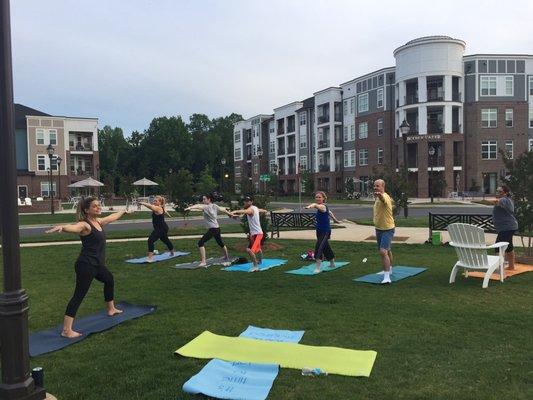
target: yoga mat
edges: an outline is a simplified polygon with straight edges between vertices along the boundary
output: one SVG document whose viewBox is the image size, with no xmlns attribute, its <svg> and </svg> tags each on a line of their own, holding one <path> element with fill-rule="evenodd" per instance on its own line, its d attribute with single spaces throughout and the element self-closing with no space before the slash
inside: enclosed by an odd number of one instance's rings
<svg viewBox="0 0 533 400">
<path fill-rule="evenodd" d="M 394 282 L 419 274 L 425 271 L 427 268 L 414 267 L 398 266 L 392 266 L 393 272 L 391 275 L 391 281 Z M 383 279 L 383 274 L 373 273 L 375 274 L 370 274 L 354 279 L 354 281 L 370 283 L 376 284 L 380 284 Z"/>
<path fill-rule="evenodd" d="M 82 333 L 82 336 L 72 339 L 61 337 L 62 325 L 59 325 L 54 328 L 49 330 L 32 333 L 29 338 L 29 352 L 31 357 L 35 357 L 40 355 L 58 350 L 87 338 L 90 334 L 99 332 L 110 329 L 125 321 L 138 318 L 151 313 L 155 311 L 156 306 L 137 305 L 121 302 L 116 307 L 124 311 L 110 318 L 104 310 L 96 314 L 74 319 L 73 329 L 78 332 Z"/>
<path fill-rule="evenodd" d="M 508 278 L 508 277 L 528 272 L 533 272 L 533 266 L 525 264 L 515 263 L 515 270 L 504 269 L 504 275 L 505 273 L 504 279 Z M 486 277 L 484 272 L 473 271 L 475 272 L 468 272 L 467 276 L 470 277 L 482 278 Z M 490 280 L 494 280 L 499 281 L 500 279 L 500 273 L 493 273 L 490 278 Z"/>
<path fill-rule="evenodd" d="M 195 394 L 202 394 L 212 397 L 223 399 L 238 399 L 261 400 L 266 399 L 279 370 L 279 366 L 275 364 L 256 364 L 237 362 L 230 362 L 217 359 L 213 359 L 197 374 L 190 378 L 183 386 L 183 392 Z M 274 330 L 250 326 L 239 336 L 255 339 L 283 342 L 299 342 L 305 331 Z"/>
<path fill-rule="evenodd" d="M 206 259 L 207 267 L 211 266 L 220 265 L 230 265 L 234 263 L 237 259 L 238 258 L 231 258 L 230 256 L 229 260 L 225 260 L 223 259 L 225 258 L 222 257 L 218 258 L 210 258 Z M 190 269 L 207 268 L 205 267 L 199 267 L 200 261 L 195 261 L 193 262 L 177 264 L 170 267 L 177 269 Z"/>
<path fill-rule="evenodd" d="M 282 367 L 298 369 L 308 368 L 318 368 L 330 374 L 336 374 L 352 376 L 364 376 L 369 377 L 377 354 L 375 351 L 362 351 L 332 347 L 312 346 L 293 343 L 267 342 L 268 341 L 238 337 L 230 337 L 217 335 L 205 330 L 204 332 L 175 352 L 181 355 L 189 357 L 202 358 L 216 358 L 231 361 L 250 362 L 264 364 L 278 364 Z"/>
<path fill-rule="evenodd" d="M 260 272 L 275 267 L 280 266 L 288 262 L 287 260 L 279 259 L 263 259 L 261 264 L 257 265 Z M 239 264 L 228 267 L 222 269 L 228 271 L 249 272 L 254 265 L 250 262 L 251 263 Z"/>
<path fill-rule="evenodd" d="M 190 254 L 189 252 L 185 252 L 175 251 L 173 256 L 169 255 L 171 254 L 167 252 L 160 254 L 154 255 L 152 263 L 158 262 L 161 261 L 165 261 L 174 258 Z M 126 260 L 127 263 L 138 264 L 143 264 L 148 263 L 146 255 L 145 257 L 138 258 Z"/>
<path fill-rule="evenodd" d="M 310 264 L 297 269 L 284 272 L 286 273 L 298 275 L 318 275 L 314 272 L 317 264 Z M 328 261 L 323 261 L 321 264 L 321 269 L 319 273 L 332 271 L 336 269 L 340 268 L 350 263 L 348 262 L 335 262 L 335 267 L 331 268 Z"/>
</svg>

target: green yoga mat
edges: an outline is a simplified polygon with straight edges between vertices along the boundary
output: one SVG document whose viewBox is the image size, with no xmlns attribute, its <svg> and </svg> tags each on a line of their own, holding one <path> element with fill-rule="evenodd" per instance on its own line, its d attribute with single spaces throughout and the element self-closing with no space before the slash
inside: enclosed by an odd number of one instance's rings
<svg viewBox="0 0 533 400">
<path fill-rule="evenodd" d="M 261 364 L 277 364 L 282 367 L 298 369 L 309 368 L 319 368 L 329 374 L 335 374 L 351 376 L 362 376 L 369 377 L 376 357 L 377 352 L 369 350 L 365 351 L 323 346 L 311 346 L 294 343 L 272 342 L 242 337 L 232 337 L 217 335 L 205 330 L 204 332 L 175 352 L 183 356 L 206 359 L 219 359 L 237 362 L 247 362 Z"/>
</svg>

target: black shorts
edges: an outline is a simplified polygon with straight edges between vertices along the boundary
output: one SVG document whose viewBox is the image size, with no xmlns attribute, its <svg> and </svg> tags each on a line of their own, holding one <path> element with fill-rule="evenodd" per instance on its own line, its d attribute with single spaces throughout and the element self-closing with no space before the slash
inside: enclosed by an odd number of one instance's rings
<svg viewBox="0 0 533 400">
<path fill-rule="evenodd" d="M 508 242 L 509 244 L 506 250 L 506 253 L 514 251 L 513 242 L 514 231 L 510 230 L 512 231 L 504 231 L 498 232 L 496 240 L 496 243 L 501 242 Z M 496 249 L 496 253 L 498 253 L 498 249 Z"/>
</svg>

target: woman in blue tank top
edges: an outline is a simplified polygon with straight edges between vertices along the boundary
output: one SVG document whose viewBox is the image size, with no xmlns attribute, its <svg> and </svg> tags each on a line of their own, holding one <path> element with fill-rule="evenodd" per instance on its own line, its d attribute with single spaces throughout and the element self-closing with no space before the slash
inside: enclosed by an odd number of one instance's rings
<svg viewBox="0 0 533 400">
<path fill-rule="evenodd" d="M 309 209 L 316 209 L 316 231 L 317 241 L 314 255 L 316 263 L 315 273 L 321 272 L 321 266 L 324 258 L 330 262 L 330 267 L 334 268 L 334 254 L 329 244 L 331 233 L 330 216 L 336 223 L 340 222 L 329 209 L 326 204 L 327 198 L 326 194 L 319 190 L 315 195 L 315 199 L 316 203 L 312 203 L 304 208 Z"/>
</svg>

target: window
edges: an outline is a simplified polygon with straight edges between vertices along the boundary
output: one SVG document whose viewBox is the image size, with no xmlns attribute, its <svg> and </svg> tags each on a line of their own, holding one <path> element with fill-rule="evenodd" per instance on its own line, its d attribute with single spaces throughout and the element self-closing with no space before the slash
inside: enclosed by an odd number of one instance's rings
<svg viewBox="0 0 533 400">
<path fill-rule="evenodd" d="M 355 160 L 356 156 L 355 154 L 355 150 L 350 150 L 348 151 L 344 151 L 344 167 L 354 167 L 355 165 Z"/>
<path fill-rule="evenodd" d="M 45 171 L 46 169 L 46 156 L 44 155 L 38 155 L 37 158 L 37 170 L 40 171 Z"/>
<path fill-rule="evenodd" d="M 304 112 L 299 115 L 299 122 L 300 126 L 302 125 L 306 125 L 306 113 Z"/>
<path fill-rule="evenodd" d="M 241 158 L 241 149 L 235 149 L 234 155 L 234 159 L 236 160 L 240 160 Z"/>
<path fill-rule="evenodd" d="M 305 131 L 304 132 L 300 132 L 299 138 L 300 144 L 300 148 L 306 148 L 307 146 L 307 135 Z"/>
<path fill-rule="evenodd" d="M 497 157 L 497 141 L 495 140 L 491 140 L 487 141 L 482 141 L 481 149 L 481 153 L 482 159 L 487 160 L 495 160 Z"/>
<path fill-rule="evenodd" d="M 276 153 L 275 152 L 275 141 L 270 141 L 269 148 L 269 152 L 272 154 Z"/>
<path fill-rule="evenodd" d="M 350 153 L 350 162 L 352 166 L 355 166 L 356 164 L 356 152 L 355 150 L 351 150 Z"/>
<path fill-rule="evenodd" d="M 379 108 L 383 107 L 383 89 L 378 89 L 377 92 L 377 107 Z"/>
<path fill-rule="evenodd" d="M 532 96 L 533 96 L 533 76 L 529 76 L 529 95 Z"/>
<path fill-rule="evenodd" d="M 368 150 L 366 149 L 360 149 L 359 152 L 359 165 L 362 166 L 368 165 Z"/>
<path fill-rule="evenodd" d="M 349 138 L 348 134 L 349 128 L 348 126 L 344 126 L 343 131 L 344 142 L 346 142 L 350 139 Z"/>
<path fill-rule="evenodd" d="M 300 171 L 298 172 L 305 171 L 308 169 L 307 159 L 307 156 L 300 156 L 300 165 L 299 167 Z"/>
<path fill-rule="evenodd" d="M 514 157 L 514 149 L 513 140 L 509 140 L 505 141 L 505 151 L 509 159 L 513 159 Z"/>
<path fill-rule="evenodd" d="M 58 168 L 57 159 L 56 157 L 52 157 L 51 162 L 51 168 L 53 171 L 57 171 Z"/>
<path fill-rule="evenodd" d="M 383 164 L 384 157 L 384 153 L 382 148 L 378 148 L 377 151 L 377 163 L 379 164 Z"/>
<path fill-rule="evenodd" d="M 533 128 L 533 109 L 530 108 L 529 111 L 529 128 Z"/>
<path fill-rule="evenodd" d="M 36 129 L 36 141 L 37 145 L 43 145 L 45 144 L 44 135 L 44 129 Z"/>
<path fill-rule="evenodd" d="M 49 182 L 41 182 L 41 197 L 49 197 L 50 195 L 50 187 Z M 56 184 L 57 183 L 53 182 L 52 187 L 52 193 L 55 197 L 56 191 Z"/>
<path fill-rule="evenodd" d="M 533 151 L 533 139 L 529 139 L 528 144 L 528 151 Z"/>
<path fill-rule="evenodd" d="M 368 137 L 368 123 L 366 122 L 359 124 L 359 139 L 363 139 Z"/>
<path fill-rule="evenodd" d="M 349 151 L 344 151 L 344 167 L 349 167 Z"/>
<path fill-rule="evenodd" d="M 481 95 L 484 96 L 496 96 L 496 76 L 481 76 Z"/>
<path fill-rule="evenodd" d="M 355 110 L 355 98 L 351 98 L 350 101 L 350 114 L 354 114 Z"/>
<path fill-rule="evenodd" d="M 49 144 L 53 145 L 57 145 L 57 131 L 55 130 L 50 130 L 48 131 L 49 135 Z"/>
<path fill-rule="evenodd" d="M 360 113 L 369 111 L 368 110 L 368 93 L 363 94 L 359 95 L 358 100 L 358 112 Z"/>
<path fill-rule="evenodd" d="M 270 160 L 269 165 L 269 169 L 270 173 L 275 173 L 276 165 L 276 161 L 274 160 Z"/>
<path fill-rule="evenodd" d="M 513 109 L 506 109 L 505 112 L 505 126 L 508 127 L 513 127 Z"/>
<path fill-rule="evenodd" d="M 493 128 L 497 127 L 497 109 L 482 109 L 481 111 L 482 127 L 489 128 Z"/>
<path fill-rule="evenodd" d="M 513 96 L 514 90 L 514 77 L 512 76 L 506 76 L 505 79 L 505 96 Z"/>
<path fill-rule="evenodd" d="M 259 164 L 257 163 L 254 164 L 253 172 L 254 174 L 258 174 L 259 168 Z"/>
<path fill-rule="evenodd" d="M 350 140 L 353 141 L 355 140 L 355 126 L 353 123 L 350 127 Z"/>
<path fill-rule="evenodd" d="M 343 109 L 344 115 L 347 115 L 348 113 L 348 102 L 346 99 L 343 103 Z"/>
<path fill-rule="evenodd" d="M 379 118 L 377 121 L 377 132 L 378 136 L 382 136 L 384 131 L 383 124 L 383 118 Z"/>
<path fill-rule="evenodd" d="M 241 141 L 241 136 L 240 132 L 235 132 L 234 135 L 234 142 L 237 143 Z"/>
</svg>

